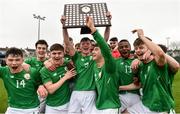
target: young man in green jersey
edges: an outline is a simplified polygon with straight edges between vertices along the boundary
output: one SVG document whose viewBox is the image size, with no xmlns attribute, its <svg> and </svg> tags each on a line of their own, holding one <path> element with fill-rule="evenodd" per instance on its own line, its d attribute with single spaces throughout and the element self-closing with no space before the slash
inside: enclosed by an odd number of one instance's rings
<svg viewBox="0 0 180 114">
<path fill-rule="evenodd" d="M 72 55 L 72 60 L 74 63 L 77 73 L 77 74 L 74 79 L 74 86 L 69 105 L 68 112 L 70 114 L 90 114 L 94 105 L 95 101 L 95 95 L 96 97 L 95 90 L 95 86 L 93 78 L 93 72 L 92 74 L 93 68 L 93 62 L 90 50 L 91 48 L 91 42 L 89 38 L 87 37 L 82 38 L 80 42 L 80 48 L 81 52 L 76 52 L 73 46 L 70 44 L 69 37 L 67 29 L 63 29 L 63 32 L 64 42 L 69 53 L 68 53 L 71 57 Z M 62 23 L 62 25 L 65 21 L 65 17 L 62 17 L 61 21 Z"/>
<path fill-rule="evenodd" d="M 124 85 L 128 85 L 132 83 L 133 83 L 134 79 L 137 78 L 133 72 L 132 72 L 131 68 L 131 64 L 134 59 L 134 54 L 131 54 L 131 47 L 129 41 L 125 39 L 121 39 L 123 40 L 119 41 L 118 45 L 118 49 L 121 55 L 121 57 L 116 60 L 117 68 L 117 72 L 119 77 L 120 83 L 119 87 L 120 86 Z M 121 90 L 119 92 L 119 97 L 121 102 L 121 106 L 120 111 L 122 112 L 129 107 L 130 107 L 140 101 L 139 90 L 139 89 L 135 90 L 123 90 L 125 91 Z"/>
<path fill-rule="evenodd" d="M 172 109 L 174 108 L 174 101 L 171 96 L 170 93 L 171 84 L 170 84 L 173 77 L 169 75 L 168 71 L 168 67 L 169 65 L 167 61 L 169 61 L 162 49 L 157 45 L 151 41 L 146 37 L 145 37 L 142 29 L 138 29 L 133 31 L 133 32 L 137 32 L 139 38 L 137 38 L 134 42 L 135 52 L 139 60 L 143 61 L 142 62 L 139 66 L 137 72 L 138 72 L 141 85 L 142 89 L 142 101 L 138 103 L 127 109 L 129 113 L 167 113 Z M 153 53 L 145 59 L 143 59 L 145 54 L 149 49 Z M 130 88 L 134 88 L 138 87 L 132 84 Z"/>
<path fill-rule="evenodd" d="M 46 41 L 41 39 L 39 40 L 35 43 L 36 52 L 35 50 L 36 54 L 36 57 L 30 57 L 25 60 L 25 63 L 29 64 L 30 66 L 36 68 L 39 72 L 40 70 L 44 65 L 44 62 L 48 59 L 47 56 L 48 45 Z M 39 111 L 40 113 L 44 113 L 45 111 L 45 98 L 40 98 L 39 96 L 40 104 Z M 46 95 L 48 94 L 44 95 L 44 96 L 48 96 Z M 43 90 L 43 85 L 42 88 Z"/>
<path fill-rule="evenodd" d="M 67 65 L 68 63 L 69 62 L 64 59 L 64 48 L 62 45 L 58 44 L 53 44 L 50 48 L 50 56 L 52 64 L 53 65 L 57 68 L 55 69 L 57 70 L 51 71 L 45 67 L 43 67 L 40 71 L 42 80 L 49 94 L 47 97 L 46 102 L 45 114 L 67 114 L 68 112 L 68 106 L 70 98 L 70 94 L 69 82 L 68 80 L 76 75 L 76 72 L 72 69 L 68 71 Z"/>
<path fill-rule="evenodd" d="M 36 52 L 35 50 L 36 54 L 36 57 L 31 57 L 26 59 L 25 62 L 26 63 L 30 65 L 32 67 L 37 68 L 35 69 L 39 70 L 44 66 L 44 62 L 48 59 L 46 57 L 48 46 L 47 42 L 44 40 L 38 40 L 35 44 Z"/>
<path fill-rule="evenodd" d="M 120 102 L 118 94 L 119 92 L 119 80 L 118 80 L 119 78 L 116 71 L 116 62 L 114 58 L 112 57 L 110 49 L 107 44 L 103 38 L 99 33 L 94 26 L 93 18 L 91 17 L 87 17 L 86 22 L 87 27 L 89 27 L 94 38 L 97 43 L 97 44 L 93 51 L 92 50 L 92 55 L 93 59 L 95 62 L 93 66 L 93 74 L 95 82 L 97 94 L 96 103 L 94 110 L 93 109 L 92 114 L 118 114 L 118 110 L 120 107 Z"/>
<path fill-rule="evenodd" d="M 35 69 L 31 67 L 27 70 L 24 70 L 22 65 L 23 63 L 23 53 L 20 49 L 16 48 L 9 48 L 6 53 L 5 59 L 7 66 L 5 67 L 0 67 L 0 77 L 4 82 L 4 84 L 8 94 L 8 103 L 9 105 L 7 109 L 6 114 L 38 114 L 38 110 L 39 102 L 37 92 L 38 87 L 41 82 L 41 79 L 38 71 Z"/>
</svg>

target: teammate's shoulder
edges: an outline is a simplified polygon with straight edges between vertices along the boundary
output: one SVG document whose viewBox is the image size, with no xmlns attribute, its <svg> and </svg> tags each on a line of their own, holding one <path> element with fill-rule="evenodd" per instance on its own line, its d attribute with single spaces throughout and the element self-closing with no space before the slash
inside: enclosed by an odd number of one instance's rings
<svg viewBox="0 0 180 114">
<path fill-rule="evenodd" d="M 9 69 L 9 67 L 7 66 L 0 66 L 0 69 L 4 71 L 6 70 L 7 72 Z"/>
</svg>

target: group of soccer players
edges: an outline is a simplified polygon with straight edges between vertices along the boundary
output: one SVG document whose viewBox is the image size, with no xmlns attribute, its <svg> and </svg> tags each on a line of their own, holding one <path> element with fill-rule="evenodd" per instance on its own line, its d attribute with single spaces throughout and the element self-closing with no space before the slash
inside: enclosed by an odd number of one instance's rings
<svg viewBox="0 0 180 114">
<path fill-rule="evenodd" d="M 118 44 L 112 50 L 107 43 L 110 31 L 110 27 L 106 27 L 104 37 L 100 34 L 94 25 L 93 18 L 87 15 L 86 21 L 86 25 L 91 31 L 92 36 L 96 42 L 92 46 L 92 41 L 87 37 L 82 38 L 79 45 L 79 50 L 75 49 L 70 39 L 67 28 L 62 29 L 64 44 L 62 45 L 58 43 L 53 44 L 50 48 L 49 56 L 47 56 L 48 45 L 45 40 L 40 40 L 36 42 L 36 57 L 31 57 L 25 60 L 23 57 L 23 52 L 19 49 L 14 47 L 7 50 L 5 58 L 7 66 L 3 67 L 0 67 L 0 77 L 3 81 L 8 94 L 8 106 L 6 114 L 37 114 L 44 111 L 47 114 L 115 114 L 126 113 L 139 114 L 149 113 L 160 114 L 174 112 L 174 101 L 172 93 L 172 84 L 174 76 L 179 69 L 179 63 L 174 59 L 168 55 L 156 44 L 152 42 L 150 38 L 146 37 L 142 29 L 136 29 L 131 32 L 136 33 L 138 37 L 134 42 L 134 53 L 132 53 L 130 44 L 127 39 L 123 39 L 118 42 L 114 41 Z M 67 19 L 63 16 L 60 23 L 64 24 Z M 108 12 L 107 17 L 111 20 L 111 16 Z M 117 56 L 113 56 L 114 53 Z"/>
</svg>

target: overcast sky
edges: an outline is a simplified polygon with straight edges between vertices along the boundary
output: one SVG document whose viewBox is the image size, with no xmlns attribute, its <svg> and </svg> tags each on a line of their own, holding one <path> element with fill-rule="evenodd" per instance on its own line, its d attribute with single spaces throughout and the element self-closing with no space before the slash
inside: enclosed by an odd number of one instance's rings
<svg viewBox="0 0 180 114">
<path fill-rule="evenodd" d="M 170 36 L 170 42 L 175 41 L 180 41 L 180 0 L 0 0 L 0 47 L 10 47 L 15 46 L 20 48 L 24 48 L 28 47 L 30 48 L 34 48 L 34 44 L 38 38 L 38 19 L 33 18 L 33 14 L 41 15 L 46 17 L 45 21 L 41 21 L 41 25 L 40 38 L 45 40 L 51 45 L 54 43 L 58 42 L 62 44 L 62 27 L 60 23 L 60 18 L 63 13 L 64 9 L 64 4 L 75 3 L 89 3 L 106 2 L 109 10 L 112 14 L 112 22 L 111 33 L 110 38 L 115 36 L 119 39 L 128 39 L 132 44 L 137 35 L 132 35 L 130 31 L 137 28 L 141 28 L 144 29 L 145 35 L 151 38 L 154 42 L 159 43 L 166 44 L 167 42 L 166 38 Z M 80 35 L 80 29 L 69 29 L 69 34 L 73 39 L 76 44 L 84 35 Z M 97 29 L 103 34 L 105 28 L 101 27 Z"/>
</svg>

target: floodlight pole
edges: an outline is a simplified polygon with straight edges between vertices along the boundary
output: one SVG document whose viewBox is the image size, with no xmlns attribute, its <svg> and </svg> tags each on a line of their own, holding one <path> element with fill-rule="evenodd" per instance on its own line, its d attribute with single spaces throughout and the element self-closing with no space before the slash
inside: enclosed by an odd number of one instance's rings
<svg viewBox="0 0 180 114">
<path fill-rule="evenodd" d="M 167 43 L 167 47 L 169 50 L 169 43 L 170 37 L 166 37 Z"/>
<path fill-rule="evenodd" d="M 38 19 L 38 40 L 40 40 L 40 22 L 41 20 L 45 20 L 46 17 L 42 17 L 39 15 L 33 14 L 33 17 L 36 19 Z"/>
</svg>

